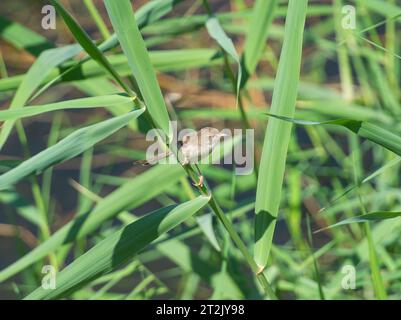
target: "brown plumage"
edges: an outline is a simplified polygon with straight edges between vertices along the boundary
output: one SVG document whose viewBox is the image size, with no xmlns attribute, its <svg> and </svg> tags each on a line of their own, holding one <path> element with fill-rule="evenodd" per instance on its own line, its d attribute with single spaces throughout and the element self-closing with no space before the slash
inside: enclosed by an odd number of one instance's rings
<svg viewBox="0 0 401 320">
<path fill-rule="evenodd" d="M 182 145 L 179 149 L 182 155 L 181 164 L 184 165 L 191 163 L 196 164 L 201 160 L 210 154 L 219 142 L 221 137 L 226 136 L 226 133 L 221 133 L 218 129 L 210 127 L 205 127 L 198 131 L 187 134 L 182 138 Z M 147 160 L 141 160 L 134 162 L 137 164 L 144 165 L 148 165 L 156 163 L 160 160 L 172 155 L 172 151 L 167 151 Z M 200 182 L 196 185 L 202 186 L 203 178 L 200 174 Z"/>
</svg>

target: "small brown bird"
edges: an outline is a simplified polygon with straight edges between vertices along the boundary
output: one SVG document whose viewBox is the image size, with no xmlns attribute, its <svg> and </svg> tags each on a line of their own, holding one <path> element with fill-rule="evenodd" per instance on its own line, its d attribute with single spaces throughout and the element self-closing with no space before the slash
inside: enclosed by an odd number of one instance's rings
<svg viewBox="0 0 401 320">
<path fill-rule="evenodd" d="M 195 186 L 203 186 L 203 178 L 197 165 L 198 162 L 210 154 L 213 150 L 218 144 L 221 137 L 227 136 L 227 134 L 219 131 L 218 129 L 210 127 L 205 127 L 198 131 L 187 134 L 182 138 L 182 144 L 179 149 L 181 153 L 182 157 L 181 161 L 180 161 L 182 165 L 195 164 L 199 174 L 199 181 Z M 137 161 L 136 163 L 143 165 L 155 164 L 160 160 L 165 158 L 173 154 L 169 149 L 168 151 L 160 154 L 150 159 Z"/>
</svg>

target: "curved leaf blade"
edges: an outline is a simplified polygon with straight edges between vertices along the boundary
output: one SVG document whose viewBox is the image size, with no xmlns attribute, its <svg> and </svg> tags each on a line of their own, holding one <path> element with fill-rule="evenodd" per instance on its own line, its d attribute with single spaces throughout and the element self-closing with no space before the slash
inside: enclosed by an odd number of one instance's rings
<svg viewBox="0 0 401 320">
<path fill-rule="evenodd" d="M 104 2 L 112 24 L 124 52 L 128 60 L 128 63 L 137 82 L 148 111 L 157 128 L 160 128 L 163 132 L 169 136 L 169 117 L 165 103 L 147 50 L 143 39 L 138 27 L 132 8 L 130 1 L 126 0 L 115 1 L 105 0 Z"/>
<path fill-rule="evenodd" d="M 273 235 L 280 202 L 288 146 L 292 127 L 290 123 L 282 123 L 277 119 L 271 119 L 268 124 L 265 136 L 260 165 L 255 208 L 255 242 L 254 255 L 256 262 L 261 269 L 265 268 L 272 244 Z M 295 111 L 295 105 L 297 96 L 302 52 L 303 36 L 308 0 L 289 0 L 284 39 L 277 75 L 275 82 L 271 108 L 272 113 L 292 117 Z"/>
<path fill-rule="evenodd" d="M 246 34 L 246 38 L 244 47 L 244 51 L 242 55 L 242 60 L 243 78 L 241 84 L 242 87 L 244 87 L 248 79 L 255 71 L 258 63 L 262 55 L 264 47 L 265 47 L 269 29 L 273 19 L 278 2 L 277 0 L 257 0 L 253 7 L 250 26 Z"/>
<path fill-rule="evenodd" d="M 93 59 L 106 69 L 111 75 L 115 80 L 126 92 L 134 97 L 135 95 L 130 89 L 124 82 L 107 59 L 102 52 L 91 39 L 84 29 L 83 29 L 71 14 L 65 9 L 63 5 L 58 2 L 58 0 L 50 0 L 55 7 L 58 12 L 62 17 L 65 23 L 69 29 L 76 40 L 89 55 Z"/>
<path fill-rule="evenodd" d="M 40 173 L 47 168 L 56 164 L 70 159 L 90 148 L 98 142 L 113 134 L 144 112 L 144 109 L 140 109 L 121 116 L 110 119 L 78 130 L 68 136 L 57 143 L 23 162 L 19 165 L 0 176 L 0 190 L 8 188 L 22 179 L 27 176 Z"/>
<path fill-rule="evenodd" d="M 13 120 L 17 120 L 22 118 L 34 116 L 53 111 L 61 110 L 74 109 L 82 109 L 93 108 L 106 107 L 116 106 L 124 104 L 132 104 L 132 98 L 122 94 L 110 94 L 112 95 L 107 95 L 77 99 L 42 105 L 27 106 L 23 108 L 8 109 L 4 110 L 0 110 L 0 121 Z"/>
<path fill-rule="evenodd" d="M 117 215 L 123 211 L 134 208 L 146 202 L 172 186 L 185 176 L 185 171 L 180 164 L 174 164 L 167 167 L 164 165 L 158 165 L 150 169 L 129 181 L 101 200 L 95 207 L 95 208 L 86 214 L 79 216 L 64 226 L 33 250 L 0 272 L 0 283 L 6 280 L 19 272 L 42 258 L 62 245 L 66 244 L 81 238 L 96 230 L 101 224 Z M 231 151 L 234 145 L 240 141 L 240 135 L 237 138 L 225 140 L 222 151 L 224 155 Z M 216 149 L 212 153 L 221 151 Z M 209 156 L 213 159 L 213 154 Z M 159 181 L 155 185 L 154 181 Z"/>
<path fill-rule="evenodd" d="M 401 212 L 397 212 L 377 211 L 379 212 L 374 212 L 349 218 L 324 228 L 319 229 L 313 232 L 316 233 L 329 229 L 337 227 L 354 223 L 360 223 L 374 221 L 378 221 L 397 218 L 401 216 Z"/>
<path fill-rule="evenodd" d="M 71 45 L 65 47 L 46 50 L 47 51 L 42 52 L 24 77 L 14 96 L 9 109 L 20 108 L 24 106 L 33 93 L 40 85 L 43 81 L 51 72 L 54 68 L 77 54 L 83 49 L 78 45 Z M 1 150 L 10 134 L 15 123 L 12 119 L 4 123 L 1 129 L 0 136 L 0 148 Z"/>
<path fill-rule="evenodd" d="M 177 182 L 181 177 L 185 176 L 185 172 L 180 165 L 170 165 L 168 171 L 163 165 L 159 165 L 132 179 L 101 200 L 92 210 L 85 214 L 77 217 L 58 230 L 48 239 L 33 250 L 0 272 L 0 283 L 4 281 L 42 258 L 62 245 L 66 244 L 81 238 L 97 229 L 101 224 L 117 215 L 123 211 L 139 206 L 167 189 Z M 157 184 L 153 184 L 156 179 L 161 182 Z"/>
<path fill-rule="evenodd" d="M 205 196 L 201 196 L 184 203 L 163 208 L 153 212 L 123 228 L 105 239 L 87 252 L 75 260 L 57 275 L 57 288 L 53 290 L 46 290 L 40 287 L 25 298 L 27 299 L 52 299 L 59 298 L 78 289 L 87 283 L 103 275 L 116 269 L 122 264 L 137 254 L 141 250 L 161 235 L 167 232 L 194 214 L 208 203 L 210 198 Z"/>
<path fill-rule="evenodd" d="M 231 39 L 228 36 L 222 27 L 219 21 L 216 16 L 212 16 L 206 21 L 206 26 L 209 34 L 219 45 L 227 54 L 229 54 L 236 63 L 238 67 L 237 81 L 236 88 L 236 105 L 238 105 L 240 87 L 242 79 L 242 70 L 241 65 L 240 58 Z"/>
<path fill-rule="evenodd" d="M 350 119 L 339 119 L 324 121 L 313 121 L 296 119 L 289 117 L 279 115 L 275 114 L 267 113 L 267 115 L 281 120 L 296 124 L 305 125 L 339 125 L 344 127 L 361 137 L 369 140 L 377 144 L 382 146 L 400 156 L 401 156 L 401 137 L 397 134 L 395 129 L 391 130 L 386 129 L 383 125 L 378 125 L 370 122 Z"/>
</svg>

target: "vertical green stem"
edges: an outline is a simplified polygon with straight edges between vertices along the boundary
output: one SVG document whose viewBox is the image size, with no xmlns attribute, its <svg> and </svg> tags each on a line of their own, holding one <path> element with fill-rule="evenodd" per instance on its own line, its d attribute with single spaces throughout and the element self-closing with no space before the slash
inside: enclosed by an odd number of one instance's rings
<svg viewBox="0 0 401 320">
<path fill-rule="evenodd" d="M 98 28 L 101 33 L 104 40 L 107 40 L 111 35 L 104 22 L 95 5 L 94 5 L 92 0 L 84 0 L 84 3 L 88 10 L 91 16 L 96 24 Z"/>
<path fill-rule="evenodd" d="M 48 217 L 45 202 L 38 182 L 35 176 L 31 178 L 32 186 L 32 191 L 37 208 L 40 215 L 41 221 L 39 228 L 41 233 L 44 240 L 48 239 L 51 235 L 48 221 Z M 24 151 L 25 157 L 30 158 L 30 152 L 28 146 L 27 136 L 20 120 L 16 122 L 16 127 L 19 139 L 22 145 Z M 57 259 L 54 253 L 52 251 L 48 256 L 51 263 L 56 269 L 58 266 Z"/>
<path fill-rule="evenodd" d="M 7 68 L 6 67 L 2 54 L 1 49 L 0 52 L 0 77 L 3 78 L 7 78 L 8 76 Z"/>
<path fill-rule="evenodd" d="M 371 269 L 372 279 L 374 289 L 377 300 L 387 300 L 387 295 L 383 281 L 380 271 L 379 263 L 374 243 L 370 226 L 369 222 L 365 222 L 364 224 L 366 236 L 368 241 L 369 251 L 369 261 Z"/>
<path fill-rule="evenodd" d="M 353 83 L 350 62 L 348 57 L 347 48 L 343 46 L 337 46 L 337 52 L 339 64 L 341 84 L 342 92 L 343 96 L 346 101 L 352 101 L 354 96 Z M 335 18 L 336 36 L 338 42 L 347 37 L 348 34 L 344 30 L 341 25 L 341 16 L 342 0 L 335 0 L 333 7 L 335 14 Z"/>
<path fill-rule="evenodd" d="M 212 209 L 223 225 L 229 234 L 232 240 L 236 245 L 244 257 L 253 272 L 256 276 L 263 288 L 270 298 L 276 300 L 277 298 L 268 281 L 262 270 L 258 266 L 240 237 L 229 220 L 225 215 L 213 197 L 211 197 L 209 204 Z"/>
<path fill-rule="evenodd" d="M 376 250 L 369 222 L 364 222 L 364 228 L 368 243 L 369 257 L 369 262 L 371 270 L 372 280 L 373 286 L 375 293 L 376 298 L 380 300 L 387 300 L 387 295 L 384 283 L 380 271 L 380 265 L 378 259 Z M 361 210 L 362 210 L 363 214 L 367 214 L 367 212 L 360 193 L 359 189 L 357 193 Z"/>
</svg>

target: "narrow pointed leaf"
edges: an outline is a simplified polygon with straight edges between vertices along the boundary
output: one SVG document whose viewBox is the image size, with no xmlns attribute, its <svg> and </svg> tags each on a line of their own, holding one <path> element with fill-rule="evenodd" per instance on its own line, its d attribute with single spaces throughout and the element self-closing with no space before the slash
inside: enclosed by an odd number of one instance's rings
<svg viewBox="0 0 401 320">
<path fill-rule="evenodd" d="M 28 106 L 24 108 L 18 108 L 12 109 L 0 110 L 0 121 L 11 120 L 15 120 L 27 117 L 29 117 L 41 114 L 48 112 L 60 110 L 75 109 L 82 109 L 93 108 L 117 106 L 125 104 L 132 106 L 132 98 L 122 94 L 111 94 L 113 95 L 108 95 L 93 97 L 70 100 L 54 103 L 42 105 Z"/>
<path fill-rule="evenodd" d="M 20 108 L 24 106 L 33 93 L 40 85 L 43 81 L 51 72 L 55 67 L 79 53 L 82 48 L 78 45 L 65 46 L 67 47 L 51 49 L 42 52 L 24 77 L 14 96 L 9 109 Z M 15 122 L 16 121 L 10 120 L 5 122 L 1 128 L 0 137 L 0 151 L 10 134 Z"/>
<path fill-rule="evenodd" d="M 167 190 L 185 176 L 185 172 L 181 165 L 177 164 L 171 165 L 159 165 L 150 169 L 127 182 L 99 202 L 94 209 L 83 215 L 76 218 L 64 226 L 33 250 L 0 272 L 0 283 L 11 277 L 42 258 L 64 244 L 70 243 L 87 235 L 94 231 L 106 221 L 114 217 L 123 211 L 131 209 L 145 203 L 166 190 Z M 228 139 L 224 141 L 223 156 L 232 150 L 233 146 L 240 141 L 240 135 L 232 139 Z M 212 153 L 221 151 L 216 149 Z M 212 159 L 217 159 L 211 154 Z"/>
<path fill-rule="evenodd" d="M 242 70 L 239 56 L 232 41 L 228 36 L 220 24 L 219 20 L 215 17 L 211 17 L 206 21 L 206 26 L 209 34 L 220 46 L 226 53 L 230 55 L 237 64 L 238 72 L 237 76 L 236 97 L 236 104 L 238 104 L 240 86 L 242 79 Z"/>
<path fill-rule="evenodd" d="M 242 61 L 243 77 L 241 85 L 245 86 L 247 80 L 255 71 L 258 63 L 263 53 L 265 47 L 270 25 L 271 25 L 278 2 L 277 0 L 256 0 L 252 12 L 250 25 L 246 35 L 246 39 L 242 56 Z"/>
<path fill-rule="evenodd" d="M 137 117 L 145 111 L 141 109 L 129 113 L 125 115 L 113 118 L 78 130 L 63 139 L 53 146 L 48 148 L 25 161 L 16 167 L 5 173 L 0 176 L 0 190 L 8 188 L 24 178 L 32 174 L 37 174 L 50 167 L 56 164 L 70 159 L 90 148 L 98 142 L 108 137 L 126 125 L 132 120 Z"/>
<path fill-rule="evenodd" d="M 41 259 L 54 250 L 63 245 L 79 239 L 94 231 L 106 221 L 114 217 L 123 211 L 136 207 L 148 201 L 173 185 L 181 178 L 185 176 L 185 172 L 180 165 L 169 165 L 167 170 L 165 165 L 159 165 L 132 179 L 101 200 L 92 210 L 85 214 L 74 219 L 55 232 L 52 236 L 30 252 L 0 272 L 0 283 Z M 159 183 L 155 184 L 156 179 Z"/>
<path fill-rule="evenodd" d="M 46 38 L 41 35 L 14 21 L 10 21 L 2 16 L 0 16 L 0 37 L 6 41 L 13 44 L 16 48 L 25 50 L 31 54 L 35 56 L 39 56 L 42 51 L 49 49 L 54 48 L 54 44 L 50 43 Z"/>
<path fill-rule="evenodd" d="M 124 82 L 119 75 L 112 66 L 102 52 L 91 39 L 87 33 L 82 28 L 76 20 L 75 20 L 58 0 L 51 0 L 51 2 L 55 7 L 57 11 L 62 17 L 72 34 L 76 40 L 88 54 L 93 59 L 106 69 L 111 75 L 118 84 L 130 95 L 135 96 L 135 95 L 128 87 Z"/>
<path fill-rule="evenodd" d="M 267 113 L 267 115 L 284 121 L 296 124 L 305 125 L 337 125 L 342 126 L 348 129 L 354 133 L 361 137 L 369 140 L 401 156 L 401 136 L 395 132 L 398 130 L 394 129 L 387 129 L 382 125 L 378 125 L 370 122 L 348 119 L 339 119 L 324 121 L 316 121 L 302 120 L 270 113 Z"/>
<path fill-rule="evenodd" d="M 186 70 L 190 68 L 197 68 L 221 64 L 222 59 L 216 50 L 212 49 L 199 48 L 199 49 L 163 50 L 157 50 L 149 52 L 152 64 L 156 70 L 164 72 Z M 41 83 L 46 84 L 45 87 L 48 87 L 49 83 L 52 85 L 64 82 L 68 82 L 105 76 L 107 73 L 103 67 L 93 61 L 89 61 L 81 65 L 79 72 L 66 73 L 62 71 L 66 69 L 71 70 L 75 69 L 75 64 L 71 65 L 71 62 L 67 62 L 58 68 L 52 70 L 50 74 Z M 124 55 L 116 54 L 108 58 L 111 64 L 121 76 L 126 76 L 131 74 L 131 70 Z M 0 92 L 16 89 L 20 85 L 25 76 L 17 75 L 8 78 L 0 79 Z"/>
<path fill-rule="evenodd" d="M 118 267 L 132 258 L 141 250 L 161 235 L 167 232 L 194 214 L 209 202 L 209 197 L 203 196 L 199 197 L 187 202 L 178 205 L 174 205 L 157 210 L 123 228 L 105 239 L 87 252 L 75 260 L 57 275 L 57 287 L 53 290 L 46 290 L 40 287 L 25 298 L 28 299 L 53 299 L 62 297 L 67 294 L 75 291 L 89 282 L 94 280 L 107 273 L 117 269 Z"/>
<path fill-rule="evenodd" d="M 374 212 L 346 219 L 334 224 L 324 228 L 314 231 L 314 233 L 317 233 L 322 231 L 325 230 L 333 228 L 354 223 L 360 223 L 374 221 L 378 221 L 397 218 L 401 216 L 401 212 L 390 212 L 380 211 L 378 212 Z"/>
<path fill-rule="evenodd" d="M 285 123 L 277 119 L 271 119 L 268 124 L 265 136 L 260 165 L 255 208 L 255 243 L 254 256 L 257 263 L 261 269 L 266 266 L 272 243 L 273 235 L 280 202 L 288 146 L 292 127 L 291 123 Z M 284 39 L 273 95 L 271 109 L 274 114 L 292 117 L 295 111 L 295 104 L 297 96 L 302 52 L 303 34 L 308 0 L 289 0 Z"/>
<path fill-rule="evenodd" d="M 105 0 L 104 2 L 111 21 L 122 48 L 127 58 L 130 67 L 141 92 L 148 111 L 155 125 L 169 136 L 169 118 L 163 96 L 157 81 L 156 75 L 143 39 L 138 27 L 131 4 L 130 0 L 111 1 L 113 0 Z"/>
<path fill-rule="evenodd" d="M 136 16 L 138 23 L 138 27 L 142 28 L 156 21 L 160 18 L 166 14 L 171 11 L 174 6 L 183 0 L 156 0 L 145 4 L 138 9 Z M 55 83 L 62 78 L 66 77 L 70 77 L 78 68 L 82 67 L 83 64 L 91 59 L 91 56 L 88 56 L 70 66 L 68 69 L 57 75 L 53 76 L 51 80 L 46 83 L 46 85 L 36 94 L 39 94 Z M 118 45 L 118 37 L 114 34 L 102 43 L 98 47 L 101 52 L 106 52 Z"/>
</svg>

